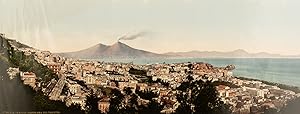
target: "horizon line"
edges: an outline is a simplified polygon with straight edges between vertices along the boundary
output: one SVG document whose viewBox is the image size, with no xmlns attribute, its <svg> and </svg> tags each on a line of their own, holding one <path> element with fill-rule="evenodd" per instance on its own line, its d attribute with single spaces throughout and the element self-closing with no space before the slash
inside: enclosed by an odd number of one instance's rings
<svg viewBox="0 0 300 114">
<path fill-rule="evenodd" d="M 236 48 L 238 49 L 233 49 L 229 51 L 225 51 L 209 50 L 198 50 L 182 51 L 170 51 L 161 53 L 152 51 L 150 51 L 138 48 L 132 47 L 126 43 L 119 40 L 118 40 L 115 42 L 110 44 L 98 43 L 83 49 L 79 49 L 72 51 L 64 51 L 58 52 L 56 51 L 46 50 L 31 46 L 28 44 L 21 42 L 15 38 L 11 37 L 6 37 L 4 33 L 4 38 L 11 39 L 9 40 L 14 40 L 23 44 L 27 45 L 32 48 L 44 51 L 49 51 L 53 53 L 66 53 L 75 52 L 87 49 L 100 44 L 107 46 L 111 46 L 117 43 L 121 43 L 126 45 L 132 48 L 136 49 L 150 52 L 158 54 L 162 54 L 175 53 L 179 53 L 196 52 L 212 52 L 223 53 L 227 53 L 237 51 L 244 51 L 248 53 L 249 54 L 257 54 L 261 53 L 274 54 L 281 56 L 284 56 L 282 57 L 273 57 L 276 58 L 300 58 L 300 54 L 287 54 L 273 53 L 265 51 L 253 52 L 251 52 L 246 49 Z M 257 58 L 255 57 L 248 57 L 251 58 Z M 243 57 L 237 57 L 240 58 L 245 58 Z M 292 56 L 297 56 L 295 57 L 290 57 Z M 224 57 L 219 57 L 222 58 Z M 225 58 L 227 58 L 226 56 Z M 233 58 L 235 58 L 234 56 Z M 260 58 L 259 56 L 258 58 Z M 267 56 L 266 58 L 268 58 Z"/>
</svg>

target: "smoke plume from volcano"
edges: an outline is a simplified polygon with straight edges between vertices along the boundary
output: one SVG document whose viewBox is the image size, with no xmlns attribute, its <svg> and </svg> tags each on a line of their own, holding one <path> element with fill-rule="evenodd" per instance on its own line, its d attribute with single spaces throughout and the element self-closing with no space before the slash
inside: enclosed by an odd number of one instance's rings
<svg viewBox="0 0 300 114">
<path fill-rule="evenodd" d="M 139 33 L 131 34 L 126 34 L 118 38 L 120 39 L 117 40 L 121 41 L 119 40 L 133 40 L 144 36 L 147 35 L 147 32 L 137 32 Z"/>
</svg>

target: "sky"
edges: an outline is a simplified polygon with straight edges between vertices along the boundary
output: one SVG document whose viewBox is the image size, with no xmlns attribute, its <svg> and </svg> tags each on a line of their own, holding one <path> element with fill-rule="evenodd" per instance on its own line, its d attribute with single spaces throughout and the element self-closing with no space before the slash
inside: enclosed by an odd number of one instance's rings
<svg viewBox="0 0 300 114">
<path fill-rule="evenodd" d="M 118 41 L 118 38 L 127 34 L 144 33 L 148 33 L 134 40 L 124 40 L 123 42 L 135 48 L 141 49 L 158 53 L 187 51 L 230 51 L 238 49 L 243 49 L 250 52 L 266 52 L 290 55 L 300 54 L 300 0 L 0 0 L 0 32 L 5 33 L 7 37 L 12 38 L 39 49 L 48 50 L 55 52 L 66 52 L 75 51 L 87 48 L 100 43 L 110 45 Z"/>
</svg>

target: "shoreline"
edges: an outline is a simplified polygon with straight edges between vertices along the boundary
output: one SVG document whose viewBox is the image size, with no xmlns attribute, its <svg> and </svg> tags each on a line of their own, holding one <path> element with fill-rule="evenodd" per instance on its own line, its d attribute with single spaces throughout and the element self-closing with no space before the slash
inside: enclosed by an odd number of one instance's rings
<svg viewBox="0 0 300 114">
<path fill-rule="evenodd" d="M 235 76 L 233 77 L 241 80 L 254 81 L 259 81 L 268 85 L 275 86 L 279 87 L 279 88 L 292 91 L 296 93 L 300 93 L 300 88 L 296 86 L 284 84 L 274 82 L 262 80 L 260 79 L 249 78 L 240 76 L 241 77 Z"/>
<path fill-rule="evenodd" d="M 269 81 L 264 80 L 255 78 L 251 78 L 242 76 L 232 76 L 235 78 L 243 80 L 252 81 L 259 81 L 268 85 L 275 86 L 279 87 L 281 89 L 288 90 L 292 91 L 296 93 L 300 93 L 300 87 L 293 85 L 291 85 L 280 83 Z M 299 59 L 300 61 L 300 58 L 188 58 L 189 59 Z M 121 63 L 126 64 L 131 62 L 122 62 L 115 61 L 113 62 L 109 61 L 105 61 L 108 59 L 104 59 L 104 61 L 98 61 L 101 59 L 98 60 L 96 59 L 77 59 L 79 60 L 92 61 L 96 62 L 113 63 Z M 171 64 L 188 63 L 194 63 L 192 62 L 175 62 L 169 63 L 165 61 L 166 62 L 154 63 L 149 63 L 152 64 Z M 186 59 L 186 58 L 166 58 L 169 60 L 174 60 Z M 137 63 L 136 63 L 132 62 L 134 64 L 139 64 Z M 119 60 L 121 59 L 117 59 L 115 60 Z M 114 60 L 116 59 L 111 59 Z M 130 60 L 132 59 L 127 59 Z M 210 64 L 212 63 L 207 63 Z M 145 65 L 147 64 L 142 64 Z M 121 60 L 123 60 L 122 58 Z M 124 60 L 126 60 L 125 58 Z M 200 62 L 199 60 L 198 62 Z M 205 61 L 204 63 L 206 63 Z"/>
</svg>

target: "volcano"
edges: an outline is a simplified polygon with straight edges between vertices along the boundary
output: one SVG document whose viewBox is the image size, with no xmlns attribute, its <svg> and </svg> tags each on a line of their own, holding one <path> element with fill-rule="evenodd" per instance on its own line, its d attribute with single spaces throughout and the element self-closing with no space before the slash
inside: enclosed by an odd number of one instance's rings
<svg viewBox="0 0 300 114">
<path fill-rule="evenodd" d="M 63 53 L 59 53 L 59 55 L 70 58 L 83 59 L 91 59 L 110 58 L 114 58 L 118 59 L 123 58 L 149 58 L 164 57 L 165 55 L 153 53 L 153 52 L 146 51 L 133 48 L 119 41 L 112 45 L 105 45 L 100 43 L 96 45 L 86 49 L 74 52 Z"/>
</svg>

